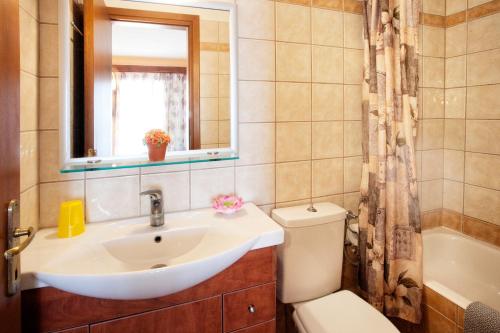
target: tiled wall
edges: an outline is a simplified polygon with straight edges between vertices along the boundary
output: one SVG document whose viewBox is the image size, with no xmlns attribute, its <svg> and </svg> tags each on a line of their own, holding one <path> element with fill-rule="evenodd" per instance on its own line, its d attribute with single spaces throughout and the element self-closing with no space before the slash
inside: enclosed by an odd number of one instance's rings
<svg viewBox="0 0 500 333">
<path fill-rule="evenodd" d="M 443 213 L 442 224 L 446 225 L 478 238 L 500 245 L 500 151 L 498 142 L 500 142 L 500 104 L 499 100 L 500 88 L 500 1 L 480 1 L 448 0 L 446 15 L 455 19 L 447 21 L 446 34 L 446 72 L 444 156 Z"/>
<path fill-rule="evenodd" d="M 236 192 L 249 201 L 253 201 L 267 211 L 276 205 L 287 205 L 314 200 L 330 200 L 352 209 L 357 206 L 361 159 L 360 88 L 362 62 L 361 17 L 357 2 L 346 1 L 346 12 L 342 10 L 342 1 L 314 1 L 321 5 L 311 7 L 307 1 L 238 0 L 239 26 L 239 58 L 240 120 L 239 129 L 240 159 L 235 162 L 223 162 L 109 172 L 97 172 L 63 175 L 58 172 L 57 85 L 57 67 L 51 67 L 50 77 L 40 83 L 42 99 L 53 98 L 53 102 L 40 110 L 40 118 L 48 120 L 40 123 L 40 227 L 56 226 L 59 203 L 63 200 L 80 198 L 85 200 L 87 208 L 87 221 L 92 222 L 147 214 L 149 209 L 148 198 L 139 199 L 139 191 L 158 186 L 164 190 L 167 211 L 175 211 L 209 206 L 212 197 L 218 193 Z M 41 44 L 41 61 L 51 61 L 56 65 L 57 22 L 52 20 L 40 27 L 47 37 Z M 40 4 L 56 18 L 55 1 L 44 1 Z"/>
<path fill-rule="evenodd" d="M 230 144 L 230 91 L 229 46 L 229 33 L 228 22 L 221 22 L 205 20 L 201 20 L 200 25 L 200 96 L 200 127 L 201 149 L 209 148 L 228 147 Z"/>
<path fill-rule="evenodd" d="M 43 12 L 39 17 L 38 4 L 38 0 L 21 0 L 19 10 L 20 48 L 20 154 L 20 201 L 21 209 L 20 211 L 21 225 L 25 227 L 30 226 L 37 227 L 39 219 L 39 186 L 38 163 L 38 128 L 39 90 L 38 77 L 42 70 L 39 64 L 39 19 L 43 17 Z"/>
</svg>

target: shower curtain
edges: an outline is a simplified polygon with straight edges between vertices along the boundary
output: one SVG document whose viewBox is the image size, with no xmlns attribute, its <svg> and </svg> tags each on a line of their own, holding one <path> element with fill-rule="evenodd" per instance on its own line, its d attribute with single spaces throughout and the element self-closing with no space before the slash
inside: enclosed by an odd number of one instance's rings
<svg viewBox="0 0 500 333">
<path fill-rule="evenodd" d="M 416 177 L 415 148 L 417 117 L 418 57 L 418 40 L 419 0 L 364 0 L 364 64 L 362 136 L 363 162 L 359 219 L 361 260 L 359 274 L 359 283 L 366 299 L 375 307 L 390 317 L 397 317 L 415 323 L 421 322 L 422 279 L 422 240 Z"/>
</svg>

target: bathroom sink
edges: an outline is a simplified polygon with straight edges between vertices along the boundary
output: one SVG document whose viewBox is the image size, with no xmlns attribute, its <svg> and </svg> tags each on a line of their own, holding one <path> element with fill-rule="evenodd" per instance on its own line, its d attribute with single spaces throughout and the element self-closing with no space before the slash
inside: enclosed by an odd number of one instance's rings
<svg viewBox="0 0 500 333">
<path fill-rule="evenodd" d="M 60 239 L 55 236 L 56 230 L 40 229 L 33 247 L 22 256 L 24 286 L 31 279 L 37 283 L 50 286 L 80 295 L 109 299 L 133 300 L 160 297 L 186 289 L 206 280 L 227 268 L 253 248 L 272 245 L 282 241 L 284 232 L 252 204 L 247 204 L 246 208 L 233 216 L 226 217 L 215 214 L 210 210 L 205 210 L 166 214 L 164 227 L 151 227 L 147 217 L 87 225 L 86 233 L 73 238 Z"/>
</svg>

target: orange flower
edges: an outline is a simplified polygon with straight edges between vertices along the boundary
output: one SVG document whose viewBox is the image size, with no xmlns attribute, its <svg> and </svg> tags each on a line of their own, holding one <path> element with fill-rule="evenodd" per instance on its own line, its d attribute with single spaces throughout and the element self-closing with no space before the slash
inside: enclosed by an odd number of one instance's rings
<svg viewBox="0 0 500 333">
<path fill-rule="evenodd" d="M 171 140 L 169 135 L 164 131 L 160 129 L 153 129 L 145 133 L 144 141 L 143 139 L 144 144 L 149 144 L 158 145 L 166 144 L 170 143 Z"/>
</svg>

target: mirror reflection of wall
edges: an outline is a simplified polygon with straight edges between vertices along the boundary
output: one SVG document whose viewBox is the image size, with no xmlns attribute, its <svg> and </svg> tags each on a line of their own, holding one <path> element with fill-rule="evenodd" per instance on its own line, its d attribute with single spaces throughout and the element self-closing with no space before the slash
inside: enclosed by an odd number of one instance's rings
<svg viewBox="0 0 500 333">
<path fill-rule="evenodd" d="M 230 147 L 230 96 L 229 11 L 125 1 L 85 0 L 70 0 L 73 4 L 72 22 L 71 83 L 71 157 L 97 156 L 102 157 L 124 157 L 143 156 L 148 152 L 143 143 L 144 134 L 151 129 L 163 129 L 172 138 L 167 152 Z M 84 33 L 75 37 L 79 30 Z"/>
</svg>

